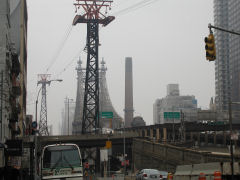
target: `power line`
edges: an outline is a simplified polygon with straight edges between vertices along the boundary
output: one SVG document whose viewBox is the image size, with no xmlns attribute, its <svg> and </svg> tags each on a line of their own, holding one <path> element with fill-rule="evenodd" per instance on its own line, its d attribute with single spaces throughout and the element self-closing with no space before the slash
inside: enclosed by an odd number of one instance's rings
<svg viewBox="0 0 240 180">
<path fill-rule="evenodd" d="M 113 14 L 113 15 L 118 16 L 126 14 L 136 10 L 147 6 L 153 3 L 159 1 L 157 0 L 143 0 L 130 6 L 126 8 L 121 10 L 114 13 Z M 76 56 L 73 57 L 71 61 L 67 64 L 65 66 L 56 76 L 57 77 L 59 76 L 67 70 L 74 61 L 75 59 L 76 58 L 84 51 L 85 47 L 84 45 L 84 48 L 80 51 L 78 52 Z M 100 28 L 99 30 L 101 30 Z"/>
<path fill-rule="evenodd" d="M 126 8 L 121 10 L 114 13 L 113 14 L 117 16 L 121 14 L 127 13 L 131 11 L 129 10 L 134 10 L 139 8 L 140 5 L 140 8 L 144 7 L 146 3 L 150 3 L 148 2 L 153 3 L 150 1 L 157 1 L 155 0 L 143 0 L 130 6 Z"/>
<path fill-rule="evenodd" d="M 72 24 L 70 24 L 67 29 L 67 30 L 63 39 L 58 47 L 58 48 L 51 61 L 49 65 L 46 70 L 46 74 L 52 66 L 56 61 L 66 42 L 68 38 L 71 33 L 73 26 L 72 28 Z"/>
</svg>

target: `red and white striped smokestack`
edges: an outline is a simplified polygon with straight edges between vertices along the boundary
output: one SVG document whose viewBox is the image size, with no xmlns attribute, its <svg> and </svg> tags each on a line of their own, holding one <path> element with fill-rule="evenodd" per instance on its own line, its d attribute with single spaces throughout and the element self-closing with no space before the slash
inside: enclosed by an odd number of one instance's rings
<svg viewBox="0 0 240 180">
<path fill-rule="evenodd" d="M 125 104 L 124 115 L 125 127 L 131 127 L 131 123 L 133 120 L 133 111 L 134 113 L 133 104 L 133 82 L 132 65 L 132 58 L 130 57 L 126 57 L 125 60 Z"/>
</svg>

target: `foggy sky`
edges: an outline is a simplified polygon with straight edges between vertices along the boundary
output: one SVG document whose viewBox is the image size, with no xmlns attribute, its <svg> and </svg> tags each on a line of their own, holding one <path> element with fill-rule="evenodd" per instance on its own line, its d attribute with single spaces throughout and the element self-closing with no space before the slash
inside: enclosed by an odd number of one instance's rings
<svg viewBox="0 0 240 180">
<path fill-rule="evenodd" d="M 147 6 L 135 9 L 136 10 L 121 11 L 143 0 L 115 0 L 112 7 L 110 14 L 116 15 L 116 19 L 106 27 L 100 29 L 100 36 L 99 61 L 103 56 L 106 63 L 107 69 L 107 82 L 111 100 L 117 112 L 123 117 L 124 101 L 124 77 L 125 57 L 133 57 L 133 83 L 134 105 L 135 115 L 141 115 L 148 125 L 153 123 L 153 103 L 158 98 L 162 98 L 166 96 L 166 85 L 172 83 L 178 83 L 180 87 L 180 95 L 194 95 L 198 101 L 198 106 L 205 109 L 209 107 L 210 98 L 215 95 L 214 63 L 205 60 L 204 37 L 208 35 L 208 23 L 213 23 L 213 0 L 156 0 Z M 35 104 L 37 92 L 40 87 L 37 87 L 37 74 L 46 73 L 47 68 L 49 68 L 48 74 L 52 74 L 51 79 L 59 78 L 63 79 L 63 82 L 53 82 L 47 90 L 48 124 L 54 124 L 54 134 L 58 133 L 58 127 L 61 120 L 61 112 L 64 106 L 64 99 L 66 96 L 75 99 L 76 95 L 77 81 L 76 67 L 79 53 L 84 63 L 86 60 L 86 54 L 82 51 L 86 42 L 86 24 L 79 24 L 73 27 L 66 41 L 63 40 L 71 26 L 75 11 L 73 4 L 74 0 L 28 0 L 28 58 L 27 113 L 35 115 Z M 40 110 L 41 102 L 41 95 L 39 99 L 38 109 Z"/>
</svg>

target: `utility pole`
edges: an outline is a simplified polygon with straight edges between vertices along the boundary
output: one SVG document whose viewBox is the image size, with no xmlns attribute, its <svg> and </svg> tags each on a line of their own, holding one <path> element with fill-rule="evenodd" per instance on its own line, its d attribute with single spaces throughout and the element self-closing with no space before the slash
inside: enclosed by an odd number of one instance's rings
<svg viewBox="0 0 240 180">
<path fill-rule="evenodd" d="M 180 127 L 180 132 L 181 142 L 185 142 L 185 129 L 184 118 L 184 114 L 181 109 L 180 114 L 180 119 L 181 117 L 180 121 L 181 120 L 180 124 L 181 122 Z"/>
<path fill-rule="evenodd" d="M 125 179 L 126 171 L 126 161 L 125 152 L 126 154 L 125 145 L 125 120 L 123 123 L 123 130 L 124 128 L 123 135 L 123 147 L 124 147 L 123 151 L 123 155 L 124 167 L 124 177 Z"/>
<path fill-rule="evenodd" d="M 84 102 L 83 109 L 82 134 L 90 133 L 92 129 L 99 129 L 99 73 L 98 58 L 99 36 L 99 24 L 106 26 L 116 18 L 113 16 L 105 16 L 103 12 L 101 12 L 102 8 L 106 8 L 105 14 L 107 13 L 107 9 L 111 7 L 112 0 L 77 0 L 74 4 L 76 8 L 76 13 L 78 9 L 81 15 L 76 15 L 73 21 L 73 25 L 80 23 L 87 23 L 87 41 L 86 45 L 87 53 L 87 62 L 85 84 Z"/>
<path fill-rule="evenodd" d="M 99 128 L 99 62 L 98 58 L 99 38 L 99 24 L 106 26 L 116 18 L 113 16 L 106 16 L 108 8 L 110 9 L 111 7 L 112 0 L 75 0 L 74 4 L 76 9 L 76 13 L 78 10 L 80 14 L 76 15 L 73 21 L 73 25 L 80 23 L 87 23 L 87 40 L 86 44 L 87 56 L 86 75 L 85 80 L 85 87 L 83 108 L 82 127 L 82 134 L 90 133 L 94 128 L 97 135 Z M 100 171 L 99 166 L 100 168 L 100 148 L 96 148 L 95 171 L 98 172 Z M 104 13 L 102 12 L 102 8 L 106 8 Z M 91 157 L 91 153 L 87 156 Z"/>
<path fill-rule="evenodd" d="M 39 74 L 38 77 L 41 78 L 38 82 L 37 85 L 40 84 L 42 85 L 42 92 L 41 109 L 40 113 L 39 130 L 39 134 L 42 135 L 48 136 L 49 134 L 47 124 L 47 110 L 46 93 L 46 86 L 47 84 L 50 85 L 50 81 L 47 79 L 50 78 L 50 74 Z"/>
<path fill-rule="evenodd" d="M 232 112 L 231 105 L 232 107 L 231 103 L 232 104 L 231 100 L 229 100 L 229 120 L 230 136 L 230 146 L 231 162 L 231 179 L 233 180 L 234 178 L 234 162 L 233 153 L 233 149 L 232 134 Z"/>
<path fill-rule="evenodd" d="M 232 140 L 233 136 L 232 131 L 232 104 L 240 104 L 240 102 L 233 102 L 232 103 L 231 98 L 230 96 L 228 104 L 229 106 L 229 121 L 230 137 L 230 146 L 231 162 L 231 179 L 233 180 L 234 178 L 234 163 L 233 148 L 233 144 Z M 221 31 L 226 32 L 231 34 L 238 35 L 239 37 L 240 33 L 238 32 L 234 32 L 236 31 L 226 29 L 209 24 L 208 27 L 210 31 L 211 32 L 212 32 L 211 28 Z"/>
<path fill-rule="evenodd" d="M 234 163 L 233 148 L 233 139 L 232 124 L 232 104 L 236 104 L 240 105 L 240 102 L 232 102 L 230 99 L 229 101 L 229 121 L 230 137 L 230 146 L 231 162 L 231 176 L 232 180 L 234 179 Z"/>
<path fill-rule="evenodd" d="M 63 80 L 59 79 L 53 80 L 49 80 L 50 76 L 50 74 L 39 74 L 38 76 L 40 80 L 38 81 L 37 85 L 41 84 L 42 85 L 41 90 L 42 88 L 42 92 L 41 109 L 40 113 L 39 130 L 39 135 L 43 136 L 47 136 L 49 135 L 47 123 L 47 97 L 46 99 L 47 94 L 46 89 L 46 85 L 51 85 L 49 84 L 53 81 L 57 81 L 61 82 Z"/>
<path fill-rule="evenodd" d="M 3 135 L 3 124 L 2 126 L 3 122 L 3 117 L 2 119 L 3 115 L 3 72 L 4 72 L 2 69 L 1 76 L 1 93 L 0 91 L 1 95 L 1 112 L 0 116 L 2 117 L 0 117 L 1 123 L 1 133 L 0 131 L 1 136 L 0 139 L 1 137 L 0 141 L 4 140 L 2 139 Z"/>
</svg>

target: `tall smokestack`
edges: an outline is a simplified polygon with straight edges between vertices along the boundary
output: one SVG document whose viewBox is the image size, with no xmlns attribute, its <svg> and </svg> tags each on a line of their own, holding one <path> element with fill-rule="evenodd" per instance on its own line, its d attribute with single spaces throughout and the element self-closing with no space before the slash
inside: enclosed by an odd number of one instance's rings
<svg viewBox="0 0 240 180">
<path fill-rule="evenodd" d="M 134 113 L 133 106 L 133 83 L 132 66 L 132 58 L 130 57 L 126 57 L 125 60 L 125 106 L 124 113 L 125 111 L 124 117 L 125 123 L 125 127 L 131 127 L 131 123 L 133 119 L 133 111 Z"/>
</svg>

